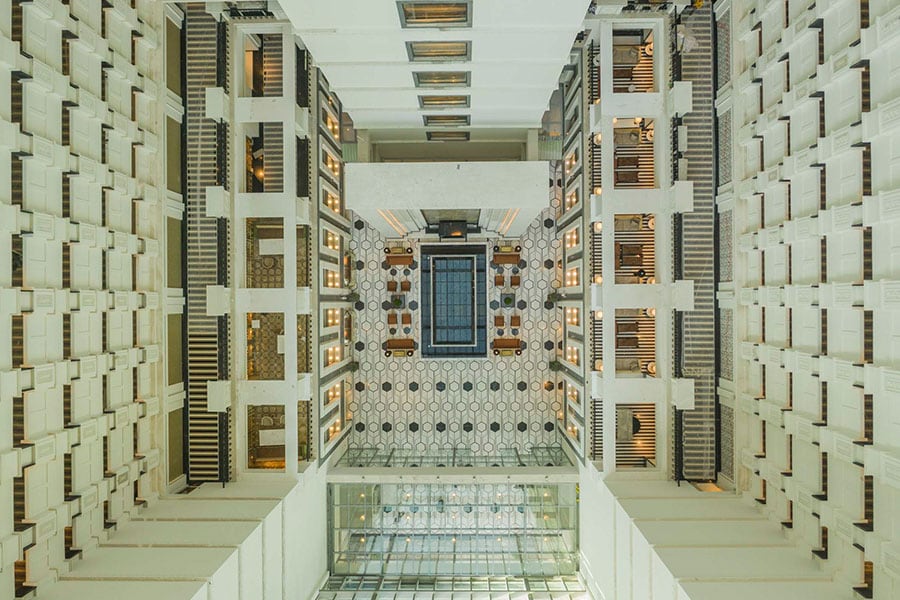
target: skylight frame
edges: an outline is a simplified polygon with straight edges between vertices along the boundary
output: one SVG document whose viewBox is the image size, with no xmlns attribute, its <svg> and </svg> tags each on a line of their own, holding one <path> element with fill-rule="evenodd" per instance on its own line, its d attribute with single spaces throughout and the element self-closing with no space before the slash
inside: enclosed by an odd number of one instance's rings
<svg viewBox="0 0 900 600">
<path fill-rule="evenodd" d="M 428 142 L 465 142 L 470 141 L 470 131 L 426 131 L 426 138 Z"/>
<path fill-rule="evenodd" d="M 471 115 L 467 114 L 430 114 L 422 116 L 425 127 L 465 127 L 471 125 Z"/>
<path fill-rule="evenodd" d="M 472 51 L 472 44 L 471 40 L 417 40 L 405 42 L 409 61 L 415 63 L 450 63 L 467 62 L 471 61 Z M 430 46 L 434 48 L 442 45 L 448 47 L 455 45 L 463 45 L 465 53 L 443 54 L 435 52 L 424 55 L 417 53 L 416 47 L 421 46 L 423 50 Z"/>
<path fill-rule="evenodd" d="M 459 89 L 471 87 L 471 71 L 413 71 L 414 84 L 416 88 L 427 89 Z M 439 76 L 443 74 L 456 76 L 463 75 L 462 81 L 456 77 L 457 80 L 446 83 L 436 83 L 427 79 Z"/>
<path fill-rule="evenodd" d="M 419 94 L 418 99 L 420 109 L 451 109 L 470 108 L 471 104 L 471 96 L 468 94 Z"/>
<path fill-rule="evenodd" d="M 421 29 L 428 28 L 449 29 L 472 28 L 472 0 L 397 0 L 397 6 L 401 28 L 408 29 Z M 463 20 L 440 21 L 426 18 L 410 21 L 406 8 L 416 5 L 431 5 L 435 7 L 445 6 L 449 8 L 454 7 L 464 7 L 465 13 Z"/>
</svg>

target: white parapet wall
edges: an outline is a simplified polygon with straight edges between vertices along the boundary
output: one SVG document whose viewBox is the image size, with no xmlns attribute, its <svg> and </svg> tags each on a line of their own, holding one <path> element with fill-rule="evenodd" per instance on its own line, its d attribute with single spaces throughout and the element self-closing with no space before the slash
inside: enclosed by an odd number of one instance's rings
<svg viewBox="0 0 900 600">
<path fill-rule="evenodd" d="M 727 491 L 703 492 L 686 482 L 680 486 L 670 481 L 641 481 L 611 477 L 604 479 L 591 464 L 582 469 L 580 492 L 580 519 L 581 573 L 596 599 L 706 600 L 714 598 L 746 599 L 765 598 L 814 598 L 818 600 L 836 600 L 849 597 L 844 586 L 833 580 L 831 574 L 783 534 L 778 524 L 766 518 L 748 499 Z"/>
<path fill-rule="evenodd" d="M 74 598 L 154 600 L 280 600 L 284 598 L 308 599 L 313 597 L 327 574 L 325 471 L 310 467 L 296 479 L 289 477 L 264 477 L 226 484 L 207 483 L 190 493 L 163 498 L 120 527 L 116 535 L 109 538 L 42 590 L 41 597 L 50 600 L 66 600 Z"/>
<path fill-rule="evenodd" d="M 548 181 L 549 165 L 547 161 L 514 162 L 359 163 L 347 163 L 345 184 L 347 207 L 366 220 L 388 237 L 399 237 L 423 228 L 425 223 L 421 210 L 478 209 L 482 211 L 479 223 L 485 228 L 504 236 L 519 237 L 548 203 Z"/>
</svg>

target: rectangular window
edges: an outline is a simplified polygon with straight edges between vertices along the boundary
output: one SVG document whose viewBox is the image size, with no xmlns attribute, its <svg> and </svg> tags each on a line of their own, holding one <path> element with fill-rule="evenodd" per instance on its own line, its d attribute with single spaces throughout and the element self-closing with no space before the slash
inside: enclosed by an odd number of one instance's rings
<svg viewBox="0 0 900 600">
<path fill-rule="evenodd" d="M 166 19 L 166 26 L 165 30 L 166 42 L 166 83 L 169 90 L 179 96 L 182 94 L 182 29 L 170 19 Z"/>
<path fill-rule="evenodd" d="M 167 434 L 168 440 L 167 453 L 168 461 L 168 482 L 171 483 L 184 474 L 183 456 L 184 444 L 183 409 L 179 408 L 169 412 L 167 416 L 168 428 Z"/>
<path fill-rule="evenodd" d="M 412 41 L 407 43 L 407 49 L 409 60 L 413 62 L 441 62 L 466 61 L 471 59 L 471 41 Z"/>
<path fill-rule="evenodd" d="M 420 108 L 468 108 L 470 105 L 470 95 L 419 95 L 419 102 Z"/>
<path fill-rule="evenodd" d="M 166 157 L 167 189 L 178 194 L 184 194 L 182 175 L 182 147 L 181 124 L 177 120 L 166 117 Z"/>
<path fill-rule="evenodd" d="M 471 18 L 470 2 L 447 2 L 421 1 L 406 1 L 398 2 L 398 6 L 402 27 L 407 28 L 432 27 L 471 27 L 472 23 Z"/>
<path fill-rule="evenodd" d="M 325 314 L 325 327 L 336 327 L 340 325 L 341 319 L 341 313 L 340 309 L 334 308 L 326 309 Z"/>
<path fill-rule="evenodd" d="M 335 251 L 339 251 L 341 239 L 339 235 L 330 230 L 325 229 L 324 234 L 324 246 L 329 249 Z"/>
<path fill-rule="evenodd" d="M 169 314 L 167 317 L 167 334 L 168 338 L 167 367 L 168 385 L 179 384 L 183 382 L 183 358 L 182 354 L 183 344 L 183 316 L 180 314 Z"/>
<path fill-rule="evenodd" d="M 172 288 L 182 288 L 182 282 L 183 242 L 182 235 L 182 221 L 168 216 L 166 220 L 167 226 L 167 242 L 166 246 L 167 254 L 166 262 L 167 270 L 167 287 Z"/>
<path fill-rule="evenodd" d="M 454 142 L 465 141 L 469 141 L 470 137 L 470 133 L 461 131 L 449 131 L 445 132 L 426 132 L 428 142 L 429 141 Z"/>
<path fill-rule="evenodd" d="M 423 115 L 423 121 L 425 126 L 451 127 L 462 126 L 469 126 L 471 123 L 469 115 Z"/>
<path fill-rule="evenodd" d="M 468 71 L 424 71 L 413 73 L 414 81 L 416 87 L 439 87 L 443 88 L 456 87 L 469 87 L 471 84 L 471 73 Z"/>
</svg>

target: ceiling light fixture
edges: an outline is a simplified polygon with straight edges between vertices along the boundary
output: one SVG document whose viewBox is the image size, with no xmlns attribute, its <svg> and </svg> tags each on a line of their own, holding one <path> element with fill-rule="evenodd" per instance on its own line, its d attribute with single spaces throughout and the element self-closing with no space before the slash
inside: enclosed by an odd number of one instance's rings
<svg viewBox="0 0 900 600">
<path fill-rule="evenodd" d="M 408 57 L 411 62 L 443 62 L 466 61 L 471 59 L 471 41 L 406 41 Z"/>
</svg>

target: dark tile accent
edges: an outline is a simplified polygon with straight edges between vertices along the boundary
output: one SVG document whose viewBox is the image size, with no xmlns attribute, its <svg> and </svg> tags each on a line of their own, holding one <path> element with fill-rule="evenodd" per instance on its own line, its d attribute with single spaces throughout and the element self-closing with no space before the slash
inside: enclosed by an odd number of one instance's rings
<svg viewBox="0 0 900 600">
<path fill-rule="evenodd" d="M 365 350 L 365 345 L 363 342 L 359 341 L 354 344 L 356 351 L 357 351 L 361 352 Z"/>
<path fill-rule="evenodd" d="M 549 218 L 546 218 L 543 223 L 544 227 L 549 229 L 553 227 L 555 223 L 554 223 L 553 219 Z"/>
<path fill-rule="evenodd" d="M 490 385 L 490 389 L 493 391 L 499 391 L 500 387 L 500 386 L 499 382 L 493 381 Z"/>
<path fill-rule="evenodd" d="M 498 432 L 500 429 L 500 424 L 497 422 L 492 422 L 490 425 L 490 430 L 493 432 Z"/>
<path fill-rule="evenodd" d="M 419 384 L 417 382 L 413 381 L 408 384 L 408 389 L 413 392 L 417 392 L 419 388 Z"/>
<path fill-rule="evenodd" d="M 553 422 L 547 421 L 544 425 L 544 427 L 545 431 L 549 432 L 553 432 L 555 428 L 555 426 Z"/>
<path fill-rule="evenodd" d="M 411 422 L 408 427 L 410 431 L 414 433 L 418 431 L 419 429 L 419 424 L 416 422 Z"/>
<path fill-rule="evenodd" d="M 355 220 L 354 225 L 355 229 L 362 231 L 365 227 L 365 223 L 361 220 Z"/>
<path fill-rule="evenodd" d="M 523 432 L 523 433 L 527 431 L 527 424 L 524 422 L 519 422 L 517 425 L 517 429 L 519 432 Z"/>
<path fill-rule="evenodd" d="M 519 391 L 523 391 L 527 390 L 527 383 L 523 381 L 521 381 L 517 383 L 517 388 Z"/>
<path fill-rule="evenodd" d="M 472 432 L 474 428 L 472 423 L 471 422 L 467 422 L 463 424 L 463 430 L 466 432 Z"/>
<path fill-rule="evenodd" d="M 462 387 L 464 391 L 468 392 L 472 391 L 473 387 L 473 383 L 466 381 L 468 382 L 464 382 Z"/>
<path fill-rule="evenodd" d="M 445 391 L 446 387 L 446 384 L 441 381 L 436 383 L 435 388 L 437 391 L 441 392 Z"/>
<path fill-rule="evenodd" d="M 363 392 L 365 389 L 365 384 L 362 382 L 358 382 L 355 384 L 355 388 L 357 392 Z"/>
<path fill-rule="evenodd" d="M 392 384 L 389 382 L 383 382 L 382 385 L 382 389 L 384 392 L 388 392 L 392 390 Z"/>
<path fill-rule="evenodd" d="M 365 424 L 361 422 L 357 422 L 355 425 L 355 430 L 358 432 L 364 432 L 366 427 Z"/>
<path fill-rule="evenodd" d="M 382 430 L 385 432 L 390 432 L 392 429 L 392 424 L 389 422 L 384 422 L 382 425 Z"/>
<path fill-rule="evenodd" d="M 436 425 L 436 429 L 438 432 L 442 432 L 446 431 L 446 424 L 442 422 L 438 422 Z"/>
</svg>

